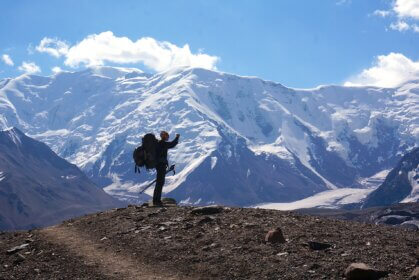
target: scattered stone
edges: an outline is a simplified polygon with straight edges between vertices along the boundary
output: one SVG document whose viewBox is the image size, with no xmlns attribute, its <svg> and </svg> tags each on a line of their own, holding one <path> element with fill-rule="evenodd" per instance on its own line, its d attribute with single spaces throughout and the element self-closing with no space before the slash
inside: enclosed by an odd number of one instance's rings
<svg viewBox="0 0 419 280">
<path fill-rule="evenodd" d="M 287 252 L 281 252 L 275 255 L 280 256 L 286 256 L 290 254 Z"/>
<path fill-rule="evenodd" d="M 254 228 L 258 227 L 258 225 L 253 223 L 247 223 L 247 222 L 243 224 L 243 227 L 246 228 Z"/>
<path fill-rule="evenodd" d="M 419 267 L 416 267 L 412 273 L 411 274 L 409 278 L 411 280 L 419 280 Z"/>
<path fill-rule="evenodd" d="M 166 240 L 168 240 L 172 238 L 172 236 L 167 236 L 163 238 Z"/>
<path fill-rule="evenodd" d="M 194 209 L 190 212 L 191 214 L 200 215 L 210 215 L 219 213 L 223 211 L 223 207 L 216 205 L 210 205 L 212 206 L 198 207 Z"/>
<path fill-rule="evenodd" d="M 345 271 L 345 275 L 346 279 L 351 280 L 373 280 L 381 278 L 387 276 L 388 272 L 376 270 L 363 263 L 351 263 Z"/>
<path fill-rule="evenodd" d="M 12 248 L 8 250 L 7 250 L 6 254 L 11 255 L 26 248 L 26 247 L 30 245 L 27 243 L 20 245 Z"/>
<path fill-rule="evenodd" d="M 109 239 L 106 237 L 104 237 L 99 240 L 102 241 Z"/>
<path fill-rule="evenodd" d="M 141 227 L 140 230 L 143 231 L 150 229 L 151 229 L 151 226 L 143 226 L 145 227 Z"/>
<path fill-rule="evenodd" d="M 178 224 L 176 222 L 168 221 L 166 222 L 162 222 L 157 225 L 161 226 L 165 226 L 168 227 Z"/>
<path fill-rule="evenodd" d="M 330 244 L 318 242 L 313 241 L 309 241 L 308 244 L 309 248 L 316 251 L 319 250 L 324 250 L 329 248 L 333 246 Z"/>
<path fill-rule="evenodd" d="M 35 267 L 34 271 L 39 274 L 41 272 L 40 269 L 36 268 Z"/>
<path fill-rule="evenodd" d="M 167 231 L 167 228 L 163 226 L 160 226 L 158 230 L 161 232 Z"/>
<path fill-rule="evenodd" d="M 219 247 L 219 244 L 215 243 L 213 243 L 209 245 L 203 247 L 202 250 L 207 251 L 213 248 L 215 248 Z"/>
<path fill-rule="evenodd" d="M 285 243 L 286 241 L 284 237 L 280 228 L 278 227 L 277 229 L 271 230 L 266 234 L 265 238 L 265 242 L 274 243 Z"/>
</svg>

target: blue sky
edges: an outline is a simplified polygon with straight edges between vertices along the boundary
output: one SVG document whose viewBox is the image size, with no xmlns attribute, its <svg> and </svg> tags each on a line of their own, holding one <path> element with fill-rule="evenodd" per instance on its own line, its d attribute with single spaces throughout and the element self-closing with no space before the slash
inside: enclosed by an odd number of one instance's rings
<svg viewBox="0 0 419 280">
<path fill-rule="evenodd" d="M 5 0 L 1 2 L 0 33 L 0 78 L 17 76 L 25 72 L 48 75 L 54 71 L 67 70 L 72 71 L 97 64 L 139 68 L 148 72 L 161 71 L 174 66 L 185 64 L 209 68 L 241 75 L 256 76 L 281 83 L 287 86 L 305 88 L 325 84 L 340 84 L 394 86 L 406 80 L 419 77 L 419 0 L 317 0 L 281 0 L 275 1 L 219 0 L 114 1 L 106 0 L 74 1 L 50 0 L 25 1 Z"/>
</svg>

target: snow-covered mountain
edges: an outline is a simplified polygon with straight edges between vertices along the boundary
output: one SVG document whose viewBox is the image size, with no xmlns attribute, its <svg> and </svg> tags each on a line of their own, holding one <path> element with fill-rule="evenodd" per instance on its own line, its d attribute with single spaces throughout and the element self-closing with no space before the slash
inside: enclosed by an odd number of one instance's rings
<svg viewBox="0 0 419 280">
<path fill-rule="evenodd" d="M 0 131 L 0 230 L 10 230 L 23 229 L 54 224 L 66 219 L 114 207 L 123 206 L 121 202 L 105 193 L 101 188 L 92 183 L 82 171 L 72 164 L 59 157 L 50 149 L 46 145 L 26 136 L 16 128 Z"/>
<path fill-rule="evenodd" d="M 46 143 L 61 156 L 80 167 L 108 192 L 122 199 L 138 199 L 137 191 L 151 180 L 154 174 L 133 174 L 132 150 L 140 143 L 142 134 L 164 130 L 181 134 L 180 144 L 168 156 L 177 166 L 177 175 L 168 177 L 164 191 L 185 203 L 202 204 L 213 202 L 240 205 L 253 205 L 266 202 L 288 202 L 302 199 L 320 192 L 340 188 L 376 188 L 382 181 L 368 180 L 376 174 L 393 168 L 404 153 L 419 144 L 419 81 L 413 81 L 396 88 L 322 86 L 314 89 L 293 89 L 254 77 L 244 77 L 196 68 L 179 68 L 152 75 L 133 69 L 95 67 L 79 72 L 62 72 L 50 77 L 27 75 L 0 81 L 0 122 L 2 127 L 17 126 L 31 136 Z"/>
<path fill-rule="evenodd" d="M 363 205 L 365 207 L 385 206 L 400 202 L 419 202 L 419 148 L 416 148 L 406 154 L 395 167 L 387 176 L 384 182 L 367 197 Z"/>
</svg>

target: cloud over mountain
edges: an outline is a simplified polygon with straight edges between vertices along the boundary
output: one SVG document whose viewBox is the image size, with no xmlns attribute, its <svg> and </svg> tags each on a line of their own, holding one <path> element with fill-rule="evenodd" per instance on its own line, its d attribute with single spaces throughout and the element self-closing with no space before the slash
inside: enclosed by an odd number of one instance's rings
<svg viewBox="0 0 419 280">
<path fill-rule="evenodd" d="M 367 86 L 390 87 L 395 87 L 407 81 L 419 78 L 419 61 L 414 61 L 400 53 L 393 53 L 393 52 L 386 55 L 380 55 L 371 67 L 362 71 L 362 72 L 351 78 L 343 85 L 348 86 Z"/>
<path fill-rule="evenodd" d="M 91 66 L 94 65 L 105 65 L 106 63 L 129 64 L 142 63 L 147 67 L 155 71 L 162 71 L 179 66 L 185 66 L 200 67 L 208 69 L 216 69 L 216 64 L 219 60 L 218 57 L 209 55 L 201 52 L 196 53 L 192 53 L 188 44 L 181 47 L 166 41 L 159 41 L 150 37 L 142 37 L 133 42 L 130 38 L 115 36 L 111 31 L 108 31 L 97 34 L 91 34 L 73 46 L 69 46 L 63 41 L 56 39 L 45 37 L 35 49 L 40 52 L 44 52 L 56 57 L 64 56 L 65 60 L 64 64 L 71 67 L 75 68 L 81 65 Z"/>
</svg>

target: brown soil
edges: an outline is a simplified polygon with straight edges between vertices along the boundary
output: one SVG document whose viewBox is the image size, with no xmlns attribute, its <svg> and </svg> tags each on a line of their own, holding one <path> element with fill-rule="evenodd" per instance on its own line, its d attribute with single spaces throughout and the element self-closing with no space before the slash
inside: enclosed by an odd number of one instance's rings
<svg viewBox="0 0 419 280">
<path fill-rule="evenodd" d="M 389 275 L 385 279 L 406 279 L 419 263 L 419 237 L 418 232 L 397 228 L 320 218 L 273 210 L 226 208 L 220 213 L 211 215 L 191 215 L 191 207 L 152 208 L 132 206 L 127 208 L 98 213 L 67 221 L 57 226 L 37 230 L 0 234 L 0 279 L 300 279 L 344 279 L 344 270 L 351 262 L 363 262 L 377 269 L 388 271 Z M 264 241 L 267 231 L 279 226 L 287 240 L 286 244 L 271 244 Z M 330 249 L 316 251 L 311 249 L 306 244 L 311 241 L 332 244 Z M 19 252 L 7 254 L 8 249 L 29 242 L 29 246 Z"/>
</svg>

